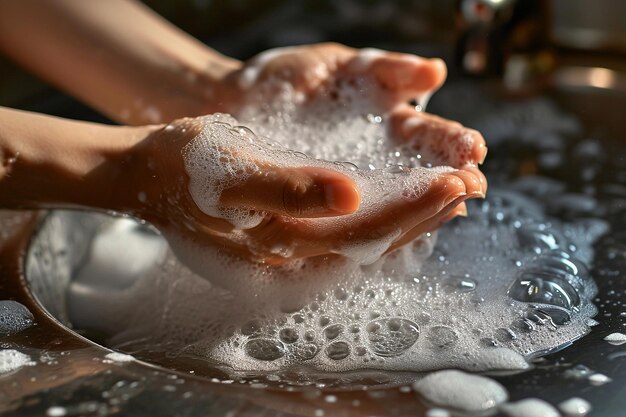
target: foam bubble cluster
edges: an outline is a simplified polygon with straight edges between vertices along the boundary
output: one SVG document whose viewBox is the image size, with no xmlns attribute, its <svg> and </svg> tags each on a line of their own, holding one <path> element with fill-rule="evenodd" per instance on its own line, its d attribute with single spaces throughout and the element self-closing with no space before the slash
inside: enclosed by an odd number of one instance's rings
<svg viewBox="0 0 626 417">
<path fill-rule="evenodd" d="M 200 209 L 210 216 L 227 219 L 240 228 L 249 228 L 258 225 L 262 219 L 262 214 L 236 208 L 228 208 L 220 206 L 219 200 L 223 190 L 242 183 L 252 174 L 258 171 L 258 166 L 250 159 L 259 148 L 254 146 L 255 136 L 250 130 L 243 127 L 239 127 L 234 119 L 226 115 L 217 114 L 205 118 L 203 130 L 183 148 L 183 154 L 185 161 L 185 166 L 190 178 L 189 190 L 194 200 Z"/>
<path fill-rule="evenodd" d="M 316 265 L 302 262 L 301 283 L 308 283 L 308 289 L 291 281 L 287 272 L 282 286 L 271 286 L 272 299 L 259 310 L 253 311 L 263 304 L 263 277 L 257 274 L 259 281 L 251 281 L 248 290 L 257 295 L 257 306 L 237 304 L 237 312 L 229 308 L 228 320 L 217 325 L 226 333 L 207 334 L 185 345 L 181 353 L 198 357 L 208 357 L 237 369 L 256 370 L 276 370 L 295 365 L 306 365 L 326 371 L 341 371 L 368 368 L 395 370 L 429 370 L 450 367 L 472 370 L 501 369 L 522 369 L 528 366 L 524 358 L 556 348 L 587 333 L 587 319 L 596 313 L 591 301 L 596 291 L 587 269 L 590 239 L 603 230 L 601 225 L 588 225 L 583 229 L 546 220 L 533 201 L 514 193 L 493 191 L 491 200 L 472 206 L 469 220 L 456 222 L 440 231 L 440 242 L 429 259 L 424 259 L 431 241 L 425 240 L 396 252 L 369 266 L 351 263 Z M 197 296 L 200 285 L 182 280 L 176 282 L 182 297 L 202 297 L 206 304 L 212 289 Z M 198 318 L 199 311 L 179 311 L 167 320 L 177 327 L 187 314 Z M 200 320 L 212 322 L 211 330 L 215 331 L 217 311 L 207 311 Z M 276 304 L 276 300 L 302 300 L 302 293 L 311 298 L 304 304 Z M 226 304 L 217 305 L 223 315 Z"/>
<path fill-rule="evenodd" d="M 0 349 L 0 375 L 16 370 L 25 366 L 32 366 L 36 364 L 34 363 L 28 355 L 16 350 L 12 349 Z"/>
<path fill-rule="evenodd" d="M 393 202 L 418 200 L 436 177 L 454 170 L 449 167 L 421 167 L 417 158 L 401 158 L 400 153 L 389 140 L 376 139 L 375 144 L 359 140 L 350 142 L 345 135 L 350 135 L 367 127 L 375 126 L 380 136 L 385 129 L 361 117 L 350 118 L 350 125 L 338 124 L 333 134 L 328 130 L 323 136 L 328 142 L 320 143 L 313 157 L 298 151 L 291 150 L 282 143 L 273 142 L 241 125 L 232 117 L 221 113 L 201 118 L 202 130 L 183 150 L 185 166 L 190 178 L 189 191 L 197 206 L 205 213 L 215 217 L 224 218 L 240 229 L 247 229 L 258 225 L 267 214 L 252 208 L 235 208 L 225 207 L 218 202 L 223 190 L 243 183 L 252 175 L 270 167 L 290 168 L 295 167 L 314 167 L 330 169 L 351 177 L 360 189 L 361 204 L 357 213 L 331 218 L 308 219 L 309 226 L 323 230 L 328 233 L 384 211 Z M 369 264 L 378 259 L 400 235 L 401 231 L 396 227 L 369 239 L 348 242 L 330 250 L 364 264 Z M 387 157 L 377 160 L 369 159 L 365 170 L 351 162 L 329 161 L 317 158 L 340 154 L 344 147 L 358 149 L 358 153 L 371 152 L 380 156 L 380 149 L 388 148 Z M 293 123 L 295 131 L 288 134 L 285 130 L 272 136 L 279 139 L 296 138 L 289 145 L 301 145 L 300 140 L 314 141 L 314 134 L 320 135 L 319 127 L 310 125 L 306 127 Z M 183 255 L 186 261 L 200 273 L 205 267 L 196 261 L 204 257 L 199 253 L 194 257 Z M 190 253 L 204 249 L 188 247 L 189 243 L 181 242 L 172 237 L 177 246 L 186 246 L 178 252 Z M 278 254 L 289 254 L 292 247 L 275 248 Z M 393 165 L 387 161 L 389 157 L 395 158 Z M 377 136 L 363 133 L 366 138 Z M 403 160 L 406 165 L 394 164 Z M 341 141 L 338 136 L 341 132 L 344 136 Z M 365 145 L 366 149 L 360 149 L 359 145 Z M 284 120 L 279 126 L 286 126 Z"/>
<path fill-rule="evenodd" d="M 20 303 L 12 300 L 0 300 L 0 334 L 5 335 L 10 335 L 24 330 L 30 327 L 34 324 L 34 317 L 27 307 Z"/>
<path fill-rule="evenodd" d="M 486 201 L 470 205 L 470 217 L 449 224 L 440 231 L 437 245 L 431 235 L 366 266 L 348 259 L 325 262 L 301 261 L 281 267 L 258 267 L 207 248 L 203 255 L 215 265 L 210 273 L 249 285 L 235 291 L 216 286 L 187 269 L 171 252 L 143 273 L 131 287 L 106 293 L 101 287 L 88 305 L 98 311 L 98 320 L 89 327 L 111 329 L 111 323 L 116 323 L 111 343 L 139 352 L 144 348 L 165 350 L 169 355 L 203 359 L 236 371 L 279 371 L 295 367 L 306 367 L 325 372 L 366 369 L 426 371 L 452 367 L 469 370 L 522 369 L 529 367 L 525 359 L 558 348 L 585 334 L 596 310 L 591 301 L 597 291 L 587 269 L 593 240 L 606 230 L 602 223 L 588 220 L 565 224 L 547 216 L 538 201 L 512 191 L 493 190 Z M 115 250 L 139 255 L 145 251 L 145 243 L 133 248 L 119 244 L 133 241 L 120 236 L 114 239 L 106 233 L 120 233 L 121 228 L 110 228 L 96 238 L 118 243 L 108 246 L 93 244 L 104 252 L 92 255 L 98 258 L 115 256 Z M 134 233 L 145 233 L 140 225 Z M 155 234 L 149 239 L 162 239 Z"/>
<path fill-rule="evenodd" d="M 605 231 L 604 224 L 593 220 L 565 223 L 546 216 L 540 198 L 527 197 L 515 191 L 491 191 L 487 201 L 469 204 L 469 217 L 441 228 L 438 244 L 431 233 L 388 255 L 380 256 L 397 231 L 336 250 L 348 256 L 294 261 L 278 266 L 252 264 L 214 247 L 197 247 L 168 235 L 171 250 L 131 287 L 89 303 L 117 326 L 111 342 L 138 351 L 159 347 L 172 356 L 186 356 L 209 361 L 229 371 L 277 371 L 299 367 L 331 372 L 365 369 L 423 371 L 455 367 L 468 370 L 525 369 L 528 357 L 558 348 L 584 335 L 596 310 L 591 301 L 597 291 L 588 271 L 593 240 Z M 439 173 L 422 164 L 420 155 L 392 144 L 384 118 L 371 112 L 372 107 L 350 89 L 341 90 L 335 105 L 327 101 L 299 106 L 287 87 L 281 109 L 242 109 L 236 120 L 222 115 L 205 118 L 202 132 L 185 151 L 185 162 L 192 181 L 190 190 L 198 206 L 208 214 L 226 218 L 242 228 L 252 226 L 263 214 L 225 210 L 217 205 L 219 192 L 269 163 L 281 166 L 328 166 L 354 178 L 361 190 L 364 204 L 355 215 L 315 220 L 320 227 L 331 228 L 378 209 L 388 199 L 415 198 L 425 186 L 424 179 Z M 118 245 L 98 256 L 109 256 L 117 250 L 131 251 Z M 237 123 L 252 127 L 255 135 Z M 350 164 L 328 162 L 349 160 Z M 264 135 L 279 143 L 268 142 Z"/>
</svg>

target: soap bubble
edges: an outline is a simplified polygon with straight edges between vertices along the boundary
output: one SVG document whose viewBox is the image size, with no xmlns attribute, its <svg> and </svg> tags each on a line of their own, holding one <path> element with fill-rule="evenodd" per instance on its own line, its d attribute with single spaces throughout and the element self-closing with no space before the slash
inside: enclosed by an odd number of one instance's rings
<svg viewBox="0 0 626 417">
<path fill-rule="evenodd" d="M 386 318 L 373 321 L 369 323 L 366 328 L 371 349 L 376 355 L 386 357 L 397 356 L 402 354 L 416 342 L 419 336 L 419 328 L 417 324 L 409 320 L 398 318 Z"/>
</svg>

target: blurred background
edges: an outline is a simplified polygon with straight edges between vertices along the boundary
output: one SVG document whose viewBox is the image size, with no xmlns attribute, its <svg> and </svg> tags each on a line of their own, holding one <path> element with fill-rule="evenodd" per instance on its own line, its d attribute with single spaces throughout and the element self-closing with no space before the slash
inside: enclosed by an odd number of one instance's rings
<svg viewBox="0 0 626 417">
<path fill-rule="evenodd" d="M 562 79 L 589 82 L 601 85 L 623 84 L 626 70 L 626 3 L 622 0 L 421 0 L 144 0 L 147 5 L 176 25 L 224 54 L 240 59 L 247 59 L 266 49 L 288 45 L 335 41 L 358 47 L 370 46 L 443 58 L 449 66 L 451 79 L 462 75 L 500 80 L 505 90 L 513 94 L 528 94 L 554 80 L 555 74 Z M 15 107 L 88 120 L 106 121 L 102 117 L 41 82 L 4 58 L 0 57 L 0 105 Z M 571 66 L 616 70 L 616 72 L 571 70 Z M 566 73 L 559 74 L 559 69 L 568 67 Z"/>
<path fill-rule="evenodd" d="M 244 60 L 264 50 L 289 45 L 334 41 L 357 47 L 374 47 L 445 59 L 449 69 L 449 80 L 429 105 L 428 110 L 482 131 L 489 145 L 489 157 L 483 167 L 492 186 L 503 185 L 540 199 L 549 215 L 562 220 L 601 219 L 611 225 L 611 232 L 598 240 L 592 274 L 599 287 L 597 325 L 590 334 L 567 349 L 539 359 L 531 372 L 497 377 L 506 386 L 513 400 L 534 396 L 556 403 L 579 393 L 593 401 L 593 417 L 616 417 L 626 410 L 626 349 L 608 344 L 603 337 L 613 332 L 623 332 L 626 327 L 626 145 L 626 0 L 164 0 L 145 0 L 146 4 L 174 24 L 224 54 Z M 57 352 L 86 344 L 44 313 L 21 291 L 16 298 L 32 307 L 39 323 L 22 342 L 38 353 L 45 346 L 56 362 L 47 372 L 66 376 L 54 390 L 41 390 L 33 383 L 15 384 L 15 416 L 43 415 L 49 405 L 103 401 L 103 387 L 113 386 L 126 393 L 118 380 L 141 381 L 141 386 L 124 405 L 124 415 L 206 415 L 205 409 L 222 416 L 245 401 L 210 396 L 215 385 L 201 385 L 202 380 L 185 382 L 188 387 L 197 382 L 197 392 L 192 398 L 165 391 L 153 368 L 138 365 L 132 368 L 102 363 L 100 374 L 93 372 L 95 354 L 89 350 L 80 366 L 89 375 L 73 374 L 67 364 L 84 358 Z M 0 105 L 84 120 L 109 122 L 101 115 L 32 76 L 0 56 Z M 382 415 L 418 415 L 414 403 L 401 410 L 394 390 L 389 398 L 376 397 Z M 590 369 L 608 375 L 614 382 L 602 387 L 590 386 L 587 380 L 562 376 L 571 370 Z M 41 305 L 53 313 L 66 309 L 62 296 Z M 68 291 L 69 282 L 51 281 L 53 295 Z M 246 401 L 263 400 L 258 390 L 251 390 Z M 46 286 L 30 276 L 33 291 Z M 68 345 L 53 346 L 50 341 L 56 336 Z M 9 279 L 23 286 L 23 277 L 13 274 Z M 33 366 L 32 373 L 42 381 L 41 368 Z M 302 398 L 294 394 L 296 410 L 302 405 Z M 247 415 L 273 415 L 277 413 L 255 414 L 258 409 L 250 408 Z M 283 393 L 277 403 L 288 402 L 287 394 Z"/>
</svg>

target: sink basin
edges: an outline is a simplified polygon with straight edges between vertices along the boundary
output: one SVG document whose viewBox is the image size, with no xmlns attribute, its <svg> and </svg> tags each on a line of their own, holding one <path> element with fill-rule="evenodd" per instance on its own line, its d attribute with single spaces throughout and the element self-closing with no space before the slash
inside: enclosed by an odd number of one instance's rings
<svg viewBox="0 0 626 417">
<path fill-rule="evenodd" d="M 3 338 L 3 347 L 16 349 L 28 355 L 33 363 L 0 378 L 9 382 L 0 391 L 0 410 L 10 415 L 107 415 L 121 412 L 125 415 L 227 415 L 340 416 L 365 415 L 398 416 L 420 415 L 429 408 L 407 384 L 414 376 L 404 373 L 393 379 L 378 371 L 358 375 L 310 376 L 315 383 L 300 388 L 275 386 L 268 388 L 249 377 L 246 384 L 233 383 L 223 371 L 200 361 L 180 361 L 166 356 L 152 357 L 148 351 L 133 357 L 112 354 L 105 344 L 117 324 L 103 319 L 105 312 L 89 308 L 111 296 L 111 309 L 117 292 L 129 287 L 159 259 L 167 248 L 166 243 L 151 226 L 133 220 L 96 213 L 57 210 L 43 213 L 4 214 L 0 220 L 6 231 L 0 243 L 4 280 L 0 287 L 0 298 L 17 300 L 31 311 L 35 325 Z M 599 216 L 612 225 L 612 231 L 598 240 L 592 273 L 600 291 L 595 302 L 599 311 L 591 333 L 562 350 L 539 358 L 530 371 L 491 376 L 508 389 L 512 401 L 535 396 L 555 404 L 577 395 L 587 399 L 593 406 L 592 416 L 618 416 L 626 409 L 626 397 L 622 392 L 626 382 L 626 349 L 603 340 L 606 334 L 625 331 L 626 320 L 626 229 L 626 124 L 622 123 L 626 92 L 573 82 L 571 77 L 562 77 L 546 97 L 521 99 L 505 97 L 494 86 L 452 82 L 433 98 L 429 110 L 483 130 L 490 147 L 490 157 L 484 168 L 492 184 L 506 184 L 512 177 L 553 178 L 565 184 L 573 197 L 549 204 L 551 214 L 565 218 Z M 549 124 L 551 111 L 572 115 L 557 129 L 561 134 L 558 139 L 516 133 L 517 127 L 541 120 Z M 613 381 L 597 387 L 575 373 L 585 368 L 606 375 Z M 110 253 L 104 258 L 93 257 L 94 245 L 100 245 L 97 253 Z M 587 201 L 573 194 L 590 196 Z M 101 237 L 106 230 L 110 239 Z"/>
</svg>

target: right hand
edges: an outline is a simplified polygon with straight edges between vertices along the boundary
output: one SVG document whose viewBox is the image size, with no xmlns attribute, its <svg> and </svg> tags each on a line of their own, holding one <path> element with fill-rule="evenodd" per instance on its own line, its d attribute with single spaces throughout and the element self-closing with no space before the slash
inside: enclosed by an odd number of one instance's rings
<svg viewBox="0 0 626 417">
<path fill-rule="evenodd" d="M 186 172 L 182 149 L 202 131 L 203 118 L 178 120 L 152 133 L 139 147 L 137 166 L 142 166 L 136 177 L 134 189 L 139 191 L 141 197 L 135 214 L 167 232 L 173 232 L 197 244 L 222 246 L 249 260 L 275 264 L 284 263 L 291 259 L 336 254 L 341 252 L 341 247 L 387 234 L 390 229 L 400 230 L 400 234 L 389 250 L 408 242 L 422 233 L 436 228 L 460 203 L 469 198 L 484 196 L 485 189 L 479 173 L 466 170 L 459 170 L 438 174 L 427 186 L 426 191 L 417 198 L 391 201 L 368 215 L 357 217 L 354 222 L 339 222 L 336 227 L 320 227 L 315 218 L 347 215 L 356 211 L 360 203 L 360 195 L 356 185 L 349 176 L 334 170 L 312 165 L 304 167 L 284 167 L 239 148 L 221 149 L 227 153 L 239 154 L 257 167 L 254 173 L 232 187 L 224 189 L 218 202 L 221 207 L 261 211 L 265 214 L 259 225 L 239 231 L 227 220 L 209 215 L 202 211 L 189 192 L 190 177 Z M 290 248 L 288 254 L 275 252 L 277 248 Z"/>
</svg>

